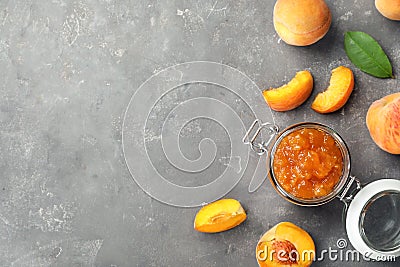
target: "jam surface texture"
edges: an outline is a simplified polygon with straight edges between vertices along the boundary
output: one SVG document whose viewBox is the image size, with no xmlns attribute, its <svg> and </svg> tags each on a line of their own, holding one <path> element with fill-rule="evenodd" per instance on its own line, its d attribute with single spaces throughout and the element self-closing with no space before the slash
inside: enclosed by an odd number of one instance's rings
<svg viewBox="0 0 400 267">
<path fill-rule="evenodd" d="M 304 128 L 295 131 L 284 137 L 279 144 L 275 153 L 273 163 L 273 169 L 275 178 L 282 188 L 288 193 L 298 198 L 305 199 L 313 199 L 322 197 L 327 195 L 332 191 L 342 175 L 343 159 L 341 152 L 334 138 L 328 133 L 321 130 L 309 128 Z"/>
</svg>

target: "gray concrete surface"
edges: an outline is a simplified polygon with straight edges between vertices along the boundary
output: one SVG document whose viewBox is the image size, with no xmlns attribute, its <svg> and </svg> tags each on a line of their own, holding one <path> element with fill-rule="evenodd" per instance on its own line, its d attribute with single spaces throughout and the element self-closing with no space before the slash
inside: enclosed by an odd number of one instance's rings
<svg viewBox="0 0 400 267">
<path fill-rule="evenodd" d="M 0 161 L 1 167 L 0 190 L 0 266 L 256 266 L 255 247 L 260 235 L 279 221 L 292 221 L 307 230 L 313 237 L 318 249 L 336 248 L 337 239 L 347 237 L 341 219 L 343 205 L 337 200 L 318 208 L 300 208 L 281 199 L 267 182 L 254 194 L 247 193 L 248 180 L 246 176 L 228 195 L 240 200 L 248 213 L 247 221 L 234 230 L 212 235 L 198 233 L 193 230 L 193 221 L 197 208 L 177 208 L 159 202 L 150 197 L 133 181 L 125 163 L 121 140 L 123 115 L 132 95 L 145 80 L 163 68 L 187 61 L 206 60 L 227 64 L 245 73 L 261 88 L 280 85 L 290 79 L 298 70 L 309 69 L 314 76 L 315 85 L 312 97 L 298 109 L 284 113 L 273 113 L 280 128 L 301 121 L 318 121 L 334 127 L 348 143 L 352 157 L 352 173 L 365 183 L 384 177 L 400 178 L 399 157 L 383 152 L 372 142 L 365 124 L 365 117 L 369 104 L 385 95 L 399 91 L 399 79 L 380 80 L 362 73 L 351 64 L 343 50 L 343 37 L 346 30 L 360 30 L 370 33 L 380 42 L 393 64 L 395 75 L 399 76 L 400 58 L 399 23 L 385 19 L 374 8 L 373 1 L 327 1 L 334 17 L 332 26 L 326 37 L 314 45 L 302 48 L 287 46 L 275 33 L 272 23 L 273 1 L 120 1 L 112 0 L 63 1 L 1 0 L 0 5 Z M 340 65 L 351 66 L 357 79 L 355 89 L 344 109 L 332 114 L 320 115 L 309 109 L 313 97 L 327 86 L 331 70 Z M 185 153 L 196 157 L 198 138 L 218 133 L 222 140 L 218 147 L 226 149 L 223 129 L 200 120 L 194 127 L 198 129 L 182 141 Z M 398 266 L 398 263 L 337 262 L 326 259 L 313 266 Z M 176 180 L 192 185 L 198 182 L 186 178 L 185 174 L 174 172 Z M 215 174 L 226 168 L 219 160 L 212 169 Z M 213 176 L 195 176 L 204 184 Z M 216 155 L 220 159 L 230 151 L 225 150 Z M 161 164 L 165 173 L 172 167 Z"/>
</svg>

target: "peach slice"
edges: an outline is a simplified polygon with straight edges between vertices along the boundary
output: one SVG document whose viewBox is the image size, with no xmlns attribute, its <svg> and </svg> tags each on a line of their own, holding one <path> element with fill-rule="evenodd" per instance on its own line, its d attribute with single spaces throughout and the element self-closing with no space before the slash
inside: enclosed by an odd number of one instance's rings
<svg viewBox="0 0 400 267">
<path fill-rule="evenodd" d="M 194 223 L 194 229 L 201 232 L 212 233 L 220 232 L 228 230 L 242 223 L 246 218 L 246 213 L 241 205 L 238 200 L 232 199 L 222 199 L 202 207 L 196 215 Z"/>
<path fill-rule="evenodd" d="M 303 267 L 307 267 L 311 265 L 316 255 L 315 252 L 315 246 L 312 238 L 307 232 L 294 224 L 289 222 L 281 222 L 266 232 L 260 239 L 257 245 L 256 254 L 257 261 L 260 267 L 278 267 L 282 266 Z"/>
<path fill-rule="evenodd" d="M 340 66 L 332 71 L 332 73 L 329 86 L 326 91 L 318 94 L 312 104 L 311 108 L 317 112 L 322 113 L 328 113 L 336 111 L 343 107 L 349 98 L 353 90 L 354 86 L 354 76 L 352 71 L 348 67 Z"/>
<path fill-rule="evenodd" d="M 371 136 L 373 140 L 380 148 L 389 153 L 394 154 L 400 154 L 400 92 L 398 92 L 384 97 L 372 103 L 367 113 L 366 120 L 367 127 Z"/>
<path fill-rule="evenodd" d="M 265 100 L 271 108 L 276 111 L 286 111 L 291 110 L 299 106 L 307 100 L 311 93 L 313 88 L 313 78 L 310 72 L 306 70 L 295 73 L 295 77 L 288 83 L 278 88 L 272 88 L 263 91 L 263 95 Z"/>
</svg>

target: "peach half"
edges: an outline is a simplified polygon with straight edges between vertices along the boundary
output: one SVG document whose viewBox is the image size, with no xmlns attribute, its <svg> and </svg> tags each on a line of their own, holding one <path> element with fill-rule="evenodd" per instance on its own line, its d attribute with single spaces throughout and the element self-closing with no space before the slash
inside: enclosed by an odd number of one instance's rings
<svg viewBox="0 0 400 267">
<path fill-rule="evenodd" d="M 266 102 L 273 110 L 278 111 L 286 111 L 291 110 L 299 106 L 307 100 L 311 93 L 313 88 L 313 78 L 310 72 L 306 70 L 295 73 L 295 77 L 288 83 L 278 88 L 272 88 L 263 91 L 263 95 Z"/>
<path fill-rule="evenodd" d="M 300 267 L 307 267 L 311 265 L 315 256 L 315 248 L 314 241 L 308 233 L 294 224 L 289 222 L 281 222 L 266 232 L 260 239 L 257 245 L 256 254 L 257 261 L 260 267 L 279 267 L 283 266 Z"/>
<path fill-rule="evenodd" d="M 398 92 L 384 97 L 372 103 L 367 113 L 366 120 L 366 124 L 372 139 L 380 148 L 389 153 L 394 154 L 400 154 L 400 92 Z"/>
<path fill-rule="evenodd" d="M 228 230 L 237 226 L 246 220 L 246 214 L 244 210 L 239 201 L 232 199 L 222 199 L 204 206 L 200 209 L 196 215 L 194 222 L 194 229 L 200 232 L 211 233 L 215 233 L 224 231 Z"/>
<path fill-rule="evenodd" d="M 352 71 L 348 68 L 343 66 L 339 66 L 332 71 L 332 74 L 330 79 L 330 83 L 326 91 L 318 94 L 312 104 L 311 108 L 317 112 L 322 113 L 328 113 L 336 111 L 343 107 L 349 98 L 353 90 L 354 86 L 354 76 Z"/>
</svg>

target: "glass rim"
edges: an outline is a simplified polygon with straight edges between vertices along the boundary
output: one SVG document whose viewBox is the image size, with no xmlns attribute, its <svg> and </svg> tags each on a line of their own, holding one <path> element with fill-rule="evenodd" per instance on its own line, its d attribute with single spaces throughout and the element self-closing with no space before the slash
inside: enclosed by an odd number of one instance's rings
<svg viewBox="0 0 400 267">
<path fill-rule="evenodd" d="M 365 231 L 364 225 L 366 214 L 368 210 L 374 202 L 375 202 L 383 197 L 388 196 L 396 195 L 397 197 L 400 196 L 400 191 L 394 190 L 385 190 L 376 194 L 369 199 L 364 205 L 362 209 L 361 215 L 359 218 L 359 223 L 358 221 L 360 232 L 360 234 L 365 243 L 372 249 L 373 249 L 378 252 L 390 252 L 396 250 L 400 248 L 400 243 L 389 248 L 381 248 L 372 243 L 366 234 Z"/>
<path fill-rule="evenodd" d="M 320 123 L 314 122 L 302 122 L 300 123 L 294 124 L 284 129 L 277 137 L 270 151 L 269 160 L 269 178 L 276 191 L 283 197 L 287 200 L 295 204 L 302 206 L 318 206 L 329 202 L 339 195 L 346 184 L 347 180 L 350 175 L 351 160 L 349 150 L 346 144 L 341 136 L 334 130 L 330 127 L 326 125 Z M 300 129 L 305 129 L 303 128 L 308 128 L 321 130 L 327 133 L 332 136 L 341 151 L 343 164 L 342 174 L 334 188 L 330 193 L 322 197 L 318 198 L 307 199 L 299 198 L 287 192 L 280 184 L 277 180 L 275 175 L 273 166 L 274 160 L 274 156 L 276 152 L 278 146 L 284 138 L 291 133 Z"/>
<path fill-rule="evenodd" d="M 347 208 L 345 222 L 345 226 L 348 239 L 355 249 L 363 255 L 368 255 L 368 259 L 377 260 L 388 259 L 388 257 L 393 258 L 400 256 L 400 247 L 394 247 L 387 249 L 387 244 L 381 247 L 373 246 L 363 238 L 360 226 L 360 218 L 366 206 L 377 196 L 379 196 L 386 192 L 400 193 L 400 180 L 392 178 L 381 178 L 367 184 L 360 190 L 356 193 Z"/>
</svg>

